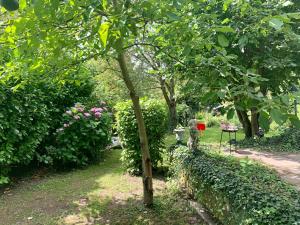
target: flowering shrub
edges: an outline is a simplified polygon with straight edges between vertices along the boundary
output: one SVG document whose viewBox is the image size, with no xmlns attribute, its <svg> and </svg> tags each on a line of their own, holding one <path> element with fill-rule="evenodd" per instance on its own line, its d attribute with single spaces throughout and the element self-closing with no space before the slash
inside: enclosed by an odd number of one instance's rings
<svg viewBox="0 0 300 225">
<path fill-rule="evenodd" d="M 45 163 L 52 163 L 55 165 L 72 167 L 73 166 L 84 166 L 90 163 L 99 161 L 101 157 L 101 153 L 106 146 L 110 143 L 111 137 L 111 117 L 107 110 L 104 102 L 100 102 L 99 107 L 95 107 L 88 109 L 82 104 L 78 103 L 73 107 L 66 111 L 63 116 L 64 118 L 64 123 L 61 128 L 57 129 L 55 137 L 55 141 L 54 145 L 47 147 L 47 154 L 38 158 Z"/>
<path fill-rule="evenodd" d="M 84 100 L 90 96 L 93 87 L 89 82 L 89 77 L 85 76 L 78 78 L 79 84 L 71 81 L 66 81 L 63 85 L 49 78 L 40 76 L 23 83 L 22 80 L 11 78 L 0 85 L 0 185 L 9 182 L 9 173 L 11 169 L 15 170 L 19 167 L 33 162 L 35 158 L 36 154 L 45 155 L 44 148 L 49 143 L 53 143 L 52 134 L 60 126 L 62 119 L 62 115 L 66 107 L 70 107 L 76 102 L 80 100 Z M 23 84 L 16 90 L 13 88 L 21 83 Z"/>
<path fill-rule="evenodd" d="M 118 112 L 117 113 L 117 127 L 118 133 L 121 139 L 122 144 L 124 148 L 122 154 L 122 162 L 127 171 L 132 174 L 137 174 L 141 173 L 142 169 L 142 159 L 137 124 L 131 101 L 125 101 L 117 104 L 116 108 Z M 167 114 L 165 105 L 159 101 L 155 100 L 147 100 L 143 99 L 141 102 L 142 111 L 146 127 L 147 135 L 148 137 L 150 154 L 153 168 L 157 168 L 159 162 L 162 161 L 162 156 L 164 144 L 164 135 L 167 131 Z"/>
</svg>

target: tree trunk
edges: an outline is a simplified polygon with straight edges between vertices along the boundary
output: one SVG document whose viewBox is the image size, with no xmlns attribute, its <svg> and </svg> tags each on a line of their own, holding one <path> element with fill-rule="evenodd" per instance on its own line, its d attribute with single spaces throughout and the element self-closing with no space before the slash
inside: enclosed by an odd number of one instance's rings
<svg viewBox="0 0 300 225">
<path fill-rule="evenodd" d="M 252 132 L 251 123 L 249 119 L 246 111 L 238 110 L 236 110 L 238 117 L 240 122 L 242 123 L 245 135 L 245 138 L 251 138 L 252 136 Z"/>
<path fill-rule="evenodd" d="M 252 108 L 251 111 L 251 123 L 252 137 L 256 137 L 254 136 L 258 135 L 259 131 L 259 120 L 258 122 L 259 117 L 259 113 L 258 113 L 256 108 Z"/>
<path fill-rule="evenodd" d="M 174 131 L 172 130 L 176 129 L 178 121 L 177 116 L 176 103 L 175 99 L 174 101 L 172 100 L 170 105 L 168 106 L 169 108 L 169 127 L 170 131 Z"/>
<path fill-rule="evenodd" d="M 147 136 L 146 129 L 139 101 L 139 98 L 136 92 L 133 84 L 130 78 L 125 59 L 123 52 L 119 52 L 117 60 L 121 70 L 123 79 L 129 91 L 131 99 L 133 103 L 134 111 L 138 126 L 138 130 L 141 148 L 142 155 L 143 175 L 143 180 L 144 200 L 144 204 L 149 207 L 153 204 L 153 195 L 152 172 L 152 167 L 149 149 L 148 140 Z"/>
<path fill-rule="evenodd" d="M 169 115 L 169 131 L 172 132 L 177 126 L 178 122 L 176 106 L 175 89 L 175 83 L 173 78 L 171 78 L 170 83 L 171 84 L 167 84 L 165 80 L 162 78 L 160 78 L 160 83 L 162 92 L 168 107 Z"/>
</svg>

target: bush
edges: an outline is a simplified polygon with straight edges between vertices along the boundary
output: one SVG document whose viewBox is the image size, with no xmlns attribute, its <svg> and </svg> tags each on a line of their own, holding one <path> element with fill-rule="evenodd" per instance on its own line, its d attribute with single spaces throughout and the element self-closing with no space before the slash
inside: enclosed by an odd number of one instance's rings
<svg viewBox="0 0 300 225">
<path fill-rule="evenodd" d="M 239 145 L 245 147 L 255 147 L 259 149 L 260 150 L 266 151 L 281 152 L 300 152 L 300 129 L 298 128 L 287 128 L 279 135 L 268 138 L 254 139 L 246 139 L 242 141 L 239 142 Z"/>
<path fill-rule="evenodd" d="M 208 153 L 200 151 L 191 152 L 185 147 L 181 147 L 176 150 L 175 161 L 172 168 L 177 178 L 180 174 L 188 184 L 188 189 L 192 192 L 196 199 L 210 209 L 213 215 L 224 224 L 231 225 L 255 224 L 264 225 L 295 225 L 300 223 L 300 194 L 292 187 L 284 182 L 273 172 L 266 168 L 246 159 L 240 161 L 234 158 L 221 156 L 214 153 Z"/>
<path fill-rule="evenodd" d="M 73 76 L 76 81 L 66 80 L 64 84 L 54 81 L 50 78 L 40 76 L 27 81 L 17 80 L 11 78 L 0 85 L 0 185 L 9 181 L 8 174 L 11 169 L 17 167 L 31 163 L 34 159 L 38 150 L 42 152 L 46 144 L 52 142 L 51 135 L 59 126 L 65 107 L 73 105 L 78 100 L 89 96 L 92 91 L 92 86 L 89 82 L 89 78 L 87 75 L 80 78 Z M 19 86 L 18 90 L 13 88 Z"/>
<path fill-rule="evenodd" d="M 90 163 L 99 161 L 101 158 L 101 153 L 106 146 L 111 142 L 111 118 L 104 104 L 101 104 L 98 108 L 94 107 L 90 110 L 86 110 L 84 105 L 78 103 L 73 107 L 64 113 L 64 125 L 56 131 L 55 140 L 54 145 L 47 147 L 47 154 L 38 158 L 46 163 L 52 163 L 61 167 L 65 167 L 84 166 Z"/>
<path fill-rule="evenodd" d="M 117 113 L 116 117 L 117 119 L 117 130 L 122 144 L 124 149 L 122 153 L 122 161 L 124 166 L 129 173 L 133 174 L 137 174 L 141 173 L 142 169 L 142 159 L 137 124 L 131 101 L 125 101 L 127 102 L 118 103 L 116 107 Z M 147 100 L 143 99 L 145 100 L 141 100 L 141 105 L 146 127 L 148 137 L 150 154 L 153 168 L 157 168 L 159 162 L 162 161 L 162 155 L 164 139 L 164 136 L 167 131 L 167 115 L 165 106 L 160 102 L 156 100 Z"/>
<path fill-rule="evenodd" d="M 192 115 L 192 110 L 188 105 L 184 104 L 177 104 L 176 108 L 178 119 L 178 123 L 182 125 L 183 126 L 187 126 L 188 122 L 190 119 Z"/>
</svg>

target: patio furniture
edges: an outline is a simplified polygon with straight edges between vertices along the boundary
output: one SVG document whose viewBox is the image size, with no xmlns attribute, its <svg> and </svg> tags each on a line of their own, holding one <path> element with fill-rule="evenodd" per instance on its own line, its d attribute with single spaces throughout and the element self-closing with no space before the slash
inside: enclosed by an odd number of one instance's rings
<svg viewBox="0 0 300 225">
<path fill-rule="evenodd" d="M 231 149 L 232 141 L 234 141 L 235 147 L 235 152 L 237 148 L 236 133 L 238 131 L 238 127 L 232 124 L 226 123 L 221 123 L 221 131 L 222 129 L 220 143 L 220 148 L 221 150 L 221 146 L 223 137 L 223 132 L 228 133 L 229 137 L 230 151 L 231 154 Z M 234 139 L 231 139 L 231 134 L 234 134 Z"/>
</svg>

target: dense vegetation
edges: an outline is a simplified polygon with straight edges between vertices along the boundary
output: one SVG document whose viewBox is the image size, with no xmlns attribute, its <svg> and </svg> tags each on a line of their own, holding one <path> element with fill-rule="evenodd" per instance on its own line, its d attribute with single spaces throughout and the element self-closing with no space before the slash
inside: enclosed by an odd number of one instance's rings
<svg viewBox="0 0 300 225">
<path fill-rule="evenodd" d="M 137 128 L 137 123 L 135 118 L 131 100 L 130 101 L 118 103 L 116 107 L 117 112 L 116 116 L 117 122 L 117 130 L 122 143 L 124 149 L 122 153 L 122 161 L 126 170 L 130 173 L 135 174 L 140 174 L 142 171 L 142 167 L 140 145 L 140 141 Z M 148 137 L 149 141 L 149 146 L 152 163 L 154 169 L 156 169 L 163 158 L 162 154 L 164 149 L 164 135 L 167 131 L 167 114 L 165 105 L 160 101 L 155 100 L 143 99 L 141 103 L 142 110 L 147 130 Z"/>
<path fill-rule="evenodd" d="M 0 153 L 0 183 L 7 183 L 8 179 L 7 175 L 11 168 L 29 164 L 41 154 L 44 154 L 45 147 L 51 143 L 55 132 L 59 127 L 63 119 L 63 113 L 66 107 L 70 106 L 76 102 L 82 100 L 87 100 L 92 91 L 92 85 L 89 81 L 88 75 L 84 76 L 80 78 L 80 75 L 75 75 L 63 84 L 45 77 L 32 77 L 30 80 L 24 81 L 11 78 L 4 84 L 0 86 Z M 15 89 L 16 85 L 20 85 L 21 83 L 22 87 Z"/>
<path fill-rule="evenodd" d="M 253 147 L 263 151 L 284 152 L 300 152 L 300 129 L 296 128 L 284 128 L 284 130 L 281 134 L 270 137 L 256 139 L 239 141 L 239 145 L 242 147 Z"/>
<path fill-rule="evenodd" d="M 44 161 L 61 167 L 70 166 L 85 166 L 92 162 L 98 162 L 101 158 L 101 153 L 111 142 L 111 117 L 107 111 L 106 104 L 102 103 L 97 104 L 97 107 L 87 108 L 82 104 L 76 102 L 75 106 L 66 111 L 63 116 L 64 122 L 60 128 L 54 134 L 55 138 L 53 144 L 46 147 L 46 154 L 39 157 Z"/>
<path fill-rule="evenodd" d="M 0 0 L 0 184 L 7 183 L 10 169 L 31 163 L 35 166 L 40 163 L 60 168 L 84 166 L 102 159 L 102 152 L 110 142 L 113 115 L 116 109 L 116 126 L 124 148 L 122 159 L 127 171 L 142 174 L 144 202 L 148 207 L 153 205 L 152 167 L 156 168 L 162 163 L 163 139 L 168 127 L 170 133 L 180 124 L 186 127 L 191 117 L 206 122 L 208 127 L 217 127 L 223 119 L 241 125 L 245 138 L 252 140 L 258 137 L 262 127 L 267 133 L 273 123 L 294 128 L 288 133 L 261 143 L 265 145 L 276 145 L 289 150 L 293 144 L 298 148 L 298 132 L 300 121 L 296 111 L 299 98 L 300 74 L 300 4 L 299 0 L 177 0 L 133 0 L 64 0 Z M 199 185 L 195 181 L 200 177 L 209 191 L 212 185 L 214 190 L 226 195 L 233 217 L 239 215 L 247 223 L 288 223 L 298 217 L 298 195 L 262 168 L 250 165 L 242 166 L 234 160 L 196 152 L 191 159 L 191 174 L 193 186 Z M 227 221 L 219 213 L 213 205 L 209 205 L 216 216 L 228 223 L 236 219 L 229 216 Z M 215 108 L 223 109 L 220 116 L 214 118 L 209 112 Z M 108 100 L 108 107 L 97 104 L 102 100 Z M 272 197 L 281 192 L 279 198 Z M 281 219 L 277 213 L 283 214 Z M 220 204 L 224 203 L 221 197 Z M 291 201 L 284 202 L 285 198 Z"/>
<path fill-rule="evenodd" d="M 249 224 L 258 224 L 262 225 L 277 224 L 283 225 L 288 224 L 298 224 L 300 216 L 300 193 L 282 181 L 275 173 L 264 167 L 245 159 L 240 161 L 231 157 L 225 157 L 218 154 L 199 151 L 191 152 L 185 147 L 179 147 L 174 154 L 175 158 L 173 165 L 173 171 L 176 177 L 182 177 L 195 198 L 202 203 L 224 224 L 234 225 Z"/>
</svg>

